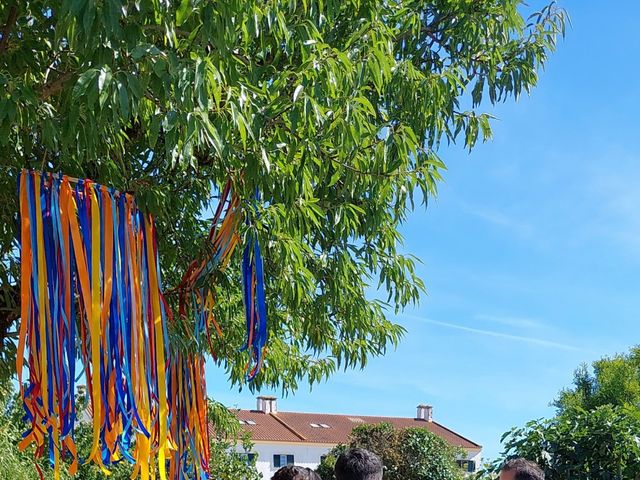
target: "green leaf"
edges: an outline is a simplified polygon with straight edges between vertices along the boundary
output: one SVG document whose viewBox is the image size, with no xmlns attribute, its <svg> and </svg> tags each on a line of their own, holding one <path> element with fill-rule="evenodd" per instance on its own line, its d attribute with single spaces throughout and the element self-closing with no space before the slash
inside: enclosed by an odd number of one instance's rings
<svg viewBox="0 0 640 480">
<path fill-rule="evenodd" d="M 193 10 L 190 0 L 182 0 L 176 12 L 176 25 L 181 26 L 190 16 Z"/>
<path fill-rule="evenodd" d="M 263 148 L 261 148 L 261 152 L 262 158 L 263 163 L 267 171 L 267 173 L 270 173 L 271 168 L 271 164 L 269 160 L 268 156 L 265 149 Z"/>
<path fill-rule="evenodd" d="M 92 68 L 82 73 L 79 77 L 73 89 L 72 96 L 73 103 L 80 100 L 80 98 L 86 95 L 91 83 L 94 81 L 98 74 L 99 70 L 95 68 Z"/>
<path fill-rule="evenodd" d="M 127 90 L 124 84 L 119 81 L 118 84 L 118 90 L 119 104 L 122 117 L 127 118 L 129 117 L 130 110 L 129 109 L 129 100 Z"/>
<path fill-rule="evenodd" d="M 111 83 L 112 77 L 111 69 L 107 66 L 103 66 L 100 70 L 98 77 L 98 84 L 99 102 L 101 107 L 104 105 L 109 95 L 109 88 Z"/>
</svg>

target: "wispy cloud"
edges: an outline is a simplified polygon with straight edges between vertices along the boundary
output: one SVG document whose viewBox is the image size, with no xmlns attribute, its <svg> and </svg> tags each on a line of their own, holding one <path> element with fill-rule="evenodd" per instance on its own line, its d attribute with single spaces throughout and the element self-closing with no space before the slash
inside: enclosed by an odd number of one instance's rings
<svg viewBox="0 0 640 480">
<path fill-rule="evenodd" d="M 542 322 L 536 319 L 522 317 L 502 316 L 486 314 L 476 314 L 473 319 L 499 324 L 520 329 L 539 329 L 546 326 Z"/>
<path fill-rule="evenodd" d="M 439 326 L 446 328 L 453 329 L 479 335 L 487 336 L 521 342 L 548 348 L 552 348 L 570 351 L 586 351 L 582 348 L 571 345 L 540 338 L 529 336 L 519 335 L 515 335 L 493 330 L 481 329 L 458 324 L 440 321 L 418 316 L 406 315 L 407 318 Z"/>
<path fill-rule="evenodd" d="M 634 156 L 628 156 L 620 161 L 616 170 L 612 171 L 608 165 L 596 170 L 589 171 L 586 177 L 585 186 L 588 200 L 591 207 L 586 229 L 588 234 L 609 238 L 636 257 L 640 257 L 640 211 L 637 207 L 640 203 L 640 191 L 637 187 L 640 183 L 640 169 L 638 165 L 638 159 Z"/>
<path fill-rule="evenodd" d="M 484 206 L 473 205 L 466 202 L 459 202 L 462 210 L 468 214 L 476 217 L 486 222 L 505 229 L 510 230 L 523 237 L 530 237 L 534 232 L 533 226 L 530 224 L 513 217 L 497 209 Z"/>
</svg>

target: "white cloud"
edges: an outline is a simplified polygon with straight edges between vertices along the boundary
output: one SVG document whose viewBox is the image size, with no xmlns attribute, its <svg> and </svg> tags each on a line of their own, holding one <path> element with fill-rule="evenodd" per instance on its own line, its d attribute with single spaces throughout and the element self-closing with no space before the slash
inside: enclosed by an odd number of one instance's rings
<svg viewBox="0 0 640 480">
<path fill-rule="evenodd" d="M 545 327 L 544 323 L 536 319 L 523 317 L 501 316 L 486 314 L 476 314 L 473 319 L 504 325 L 521 329 L 539 329 Z"/>
<path fill-rule="evenodd" d="M 533 235 L 534 229 L 532 225 L 504 212 L 495 208 L 484 206 L 473 205 L 462 201 L 459 204 L 461 209 L 468 214 L 476 217 L 486 222 L 511 231 L 522 237 L 529 237 Z"/>
<path fill-rule="evenodd" d="M 572 351 L 585 351 L 585 349 L 568 344 L 531 336 L 515 335 L 493 330 L 480 329 L 452 323 L 440 321 L 418 316 L 406 315 L 407 318 L 447 328 L 466 332 L 474 334 L 493 337 L 531 344 L 547 348 L 551 348 Z"/>
<path fill-rule="evenodd" d="M 636 159 L 619 162 L 614 170 L 608 165 L 603 164 L 600 168 L 588 172 L 585 187 L 585 192 L 590 204 L 589 208 L 590 212 L 588 223 L 585 227 L 586 233 L 610 240 L 635 257 L 640 259 L 640 162 Z"/>
</svg>

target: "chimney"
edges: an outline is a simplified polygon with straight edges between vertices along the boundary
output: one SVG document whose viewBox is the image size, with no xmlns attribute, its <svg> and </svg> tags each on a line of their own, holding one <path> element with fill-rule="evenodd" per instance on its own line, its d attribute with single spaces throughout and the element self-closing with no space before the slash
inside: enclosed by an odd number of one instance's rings
<svg viewBox="0 0 640 480">
<path fill-rule="evenodd" d="M 433 407 L 430 405 L 422 404 L 417 406 L 417 415 L 415 419 L 429 422 L 433 422 Z"/>
<path fill-rule="evenodd" d="M 261 412 L 266 414 L 277 413 L 277 398 L 273 396 L 258 396 L 257 399 L 257 411 Z"/>
</svg>

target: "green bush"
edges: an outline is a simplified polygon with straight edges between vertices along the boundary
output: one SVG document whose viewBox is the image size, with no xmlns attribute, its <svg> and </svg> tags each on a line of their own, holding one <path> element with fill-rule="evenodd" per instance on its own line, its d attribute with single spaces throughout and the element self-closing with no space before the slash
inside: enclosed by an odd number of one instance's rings
<svg viewBox="0 0 640 480">
<path fill-rule="evenodd" d="M 387 422 L 376 425 L 363 425 L 355 428 L 352 432 L 349 444 L 335 447 L 323 460 L 317 470 L 323 480 L 335 480 L 333 469 L 337 457 L 348 448 L 364 448 L 377 454 L 381 459 L 384 465 L 384 480 L 458 480 L 463 478 L 462 470 L 458 467 L 456 460 L 462 452 L 458 449 L 449 445 L 446 441 L 424 428 L 413 428 L 397 429 Z"/>
</svg>

